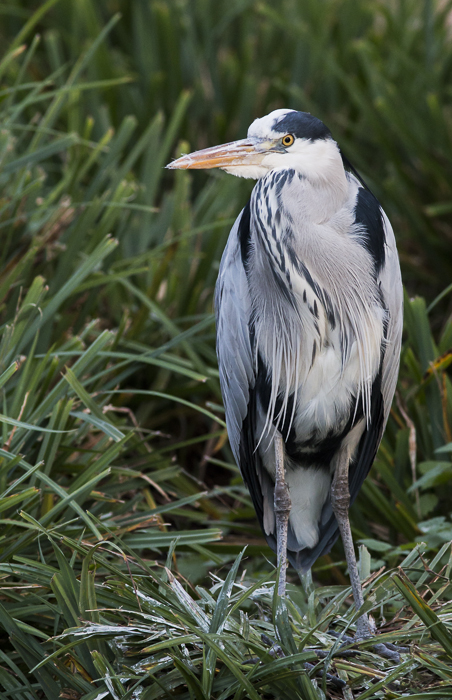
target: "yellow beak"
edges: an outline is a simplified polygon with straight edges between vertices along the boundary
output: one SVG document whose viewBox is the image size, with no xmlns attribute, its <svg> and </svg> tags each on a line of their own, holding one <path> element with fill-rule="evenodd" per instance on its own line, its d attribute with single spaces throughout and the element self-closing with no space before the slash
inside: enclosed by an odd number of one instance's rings
<svg viewBox="0 0 452 700">
<path fill-rule="evenodd" d="M 228 143 L 194 152 L 183 156 L 167 165 L 166 168 L 171 169 L 200 169 L 223 168 L 234 166 L 247 165 L 260 165 L 263 159 L 273 144 L 268 141 L 256 139 L 245 139 Z"/>
</svg>

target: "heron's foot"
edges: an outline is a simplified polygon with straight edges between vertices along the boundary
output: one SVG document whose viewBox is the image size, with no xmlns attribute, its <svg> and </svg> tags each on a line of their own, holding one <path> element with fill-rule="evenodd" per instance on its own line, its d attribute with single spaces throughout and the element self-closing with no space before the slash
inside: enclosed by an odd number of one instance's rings
<svg viewBox="0 0 452 700">
<path fill-rule="evenodd" d="M 381 657 L 386 658 L 392 662 L 397 665 L 401 663 L 400 651 L 404 651 L 408 652 L 410 650 L 405 647 L 398 648 L 397 646 L 390 643 L 377 643 L 372 646 L 372 650 Z"/>
<path fill-rule="evenodd" d="M 339 690 L 347 686 L 347 682 L 335 675 L 331 674 L 327 672 L 326 675 L 326 679 L 335 689 Z M 306 661 L 304 664 L 305 669 L 310 673 L 315 669 L 314 665 Z M 315 671 L 315 676 L 322 678 L 323 676 L 323 670 L 320 668 Z"/>
<path fill-rule="evenodd" d="M 374 621 L 366 614 L 358 618 L 356 625 L 356 629 L 355 640 L 359 641 L 371 638 L 375 636 L 376 632 L 376 627 Z"/>
<path fill-rule="evenodd" d="M 333 655 L 333 658 L 339 657 L 342 658 L 351 658 L 355 657 L 359 655 L 359 650 L 353 649 L 346 649 L 342 648 L 350 644 L 347 642 L 340 645 L 337 649 Z M 324 649 L 319 649 L 315 647 L 305 647 L 303 651 L 308 651 L 313 653 L 320 659 L 324 659 L 328 657 L 331 651 Z M 353 640 L 350 642 L 353 643 Z"/>
<path fill-rule="evenodd" d="M 410 650 L 406 647 L 398 649 L 396 645 L 389 643 L 384 643 L 378 642 L 372 645 L 372 650 L 379 655 L 392 661 L 396 664 L 400 664 L 401 662 L 400 651 L 405 652 Z M 375 637 L 376 633 L 376 627 L 373 619 L 366 615 L 363 615 L 358 619 L 356 627 L 355 641 L 367 640 Z"/>
<path fill-rule="evenodd" d="M 409 647 L 402 646 L 398 646 L 389 642 L 379 642 L 377 641 L 372 645 L 371 650 L 378 655 L 391 661 L 395 664 L 400 664 L 401 660 L 400 653 L 409 653 Z M 369 640 L 375 638 L 375 629 L 373 632 L 370 623 L 366 626 L 357 624 L 357 631 L 354 637 L 342 636 L 342 645 L 350 645 L 365 640 Z M 334 631 L 329 631 L 330 635 L 337 637 L 341 636 L 340 634 Z M 364 618 L 360 618 L 358 622 Z"/>
</svg>

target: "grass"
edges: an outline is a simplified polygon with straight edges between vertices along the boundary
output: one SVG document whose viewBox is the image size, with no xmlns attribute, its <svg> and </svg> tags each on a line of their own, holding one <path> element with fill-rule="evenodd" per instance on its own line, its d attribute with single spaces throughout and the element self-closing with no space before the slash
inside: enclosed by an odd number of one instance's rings
<svg viewBox="0 0 452 700">
<path fill-rule="evenodd" d="M 378 572 L 367 578 L 366 610 L 371 610 L 380 624 L 379 640 L 398 644 L 402 660 L 397 667 L 377 654 L 369 641 L 355 645 L 347 634 L 356 616 L 353 608 L 344 609 L 344 601 L 351 596 L 351 589 L 345 586 L 313 587 L 311 579 L 305 579 L 303 588 L 291 586 L 286 603 L 278 598 L 272 572 L 253 582 L 237 575 L 243 554 L 238 555 L 225 577 L 213 575 L 210 587 L 185 587 L 170 570 L 175 561 L 170 549 L 165 566 L 157 569 L 106 537 L 100 542 L 78 541 L 28 520 L 47 548 L 51 547 L 58 566 L 21 557 L 16 564 L 0 567 L 9 574 L 1 589 L 9 604 L 0 606 L 2 622 L 16 651 L 9 659 L 0 652 L 10 669 L 0 668 L 0 680 L 12 697 L 22 690 L 25 698 L 42 689 L 50 697 L 81 697 L 91 700 L 99 697 L 156 699 L 176 696 L 206 700 L 210 698 L 325 698 L 397 698 L 409 695 L 418 699 L 445 697 L 452 689 L 452 646 L 450 602 L 447 596 L 452 556 L 448 542 L 430 563 L 423 556 L 424 545 L 416 547 L 395 571 Z M 16 662 L 18 656 L 30 665 L 33 681 L 28 682 Z M 19 596 L 13 580 L 22 581 L 25 574 L 30 584 Z M 35 619 L 48 620 L 36 630 Z M 448 563 L 445 569 L 439 564 L 445 555 Z"/>
<path fill-rule="evenodd" d="M 451 677 L 450 578 L 452 527 L 448 486 L 452 471 L 452 324 L 450 316 L 450 57 L 447 3 L 382 2 L 282 2 L 279 13 L 268 2 L 105 2 L 20 2 L 0 8 L 2 46 L 9 47 L 0 61 L 0 388 L 1 392 L 0 503 L 0 688 L 2 700 L 125 698 L 309 698 L 447 697 Z M 233 220 L 249 195 L 250 184 L 231 177 L 167 173 L 162 167 L 175 153 L 243 135 L 254 117 L 288 103 L 323 116 L 384 203 L 397 231 L 407 288 L 404 343 L 398 394 L 378 457 L 351 514 L 370 606 L 386 639 L 410 646 L 396 668 L 362 644 L 359 656 L 346 655 L 332 632 L 352 632 L 354 617 L 340 544 L 314 566 L 314 584 L 291 573 L 287 608 L 274 598 L 274 559 L 257 526 L 251 502 L 228 448 L 215 359 L 212 295 L 221 253 Z M 326 673 L 348 682 L 341 689 Z"/>
</svg>

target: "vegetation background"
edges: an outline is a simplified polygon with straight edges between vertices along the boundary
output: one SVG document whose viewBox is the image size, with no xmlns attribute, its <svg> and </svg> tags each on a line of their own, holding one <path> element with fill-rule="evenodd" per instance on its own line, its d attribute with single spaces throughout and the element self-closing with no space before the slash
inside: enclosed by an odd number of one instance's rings
<svg viewBox="0 0 452 700">
<path fill-rule="evenodd" d="M 452 3 L 448 0 L 12 0 L 0 3 L 0 373 L 2 442 L 0 452 L 0 693 L 2 700 L 70 699 L 238 698 L 443 698 L 452 695 L 451 564 L 452 389 L 449 369 L 452 358 Z M 340 544 L 315 564 L 312 577 L 300 581 L 292 570 L 288 606 L 274 598 L 275 561 L 258 528 L 253 509 L 228 448 L 216 366 L 212 296 L 220 258 L 232 222 L 248 198 L 253 183 L 218 174 L 167 172 L 162 166 L 182 152 L 242 137 L 253 119 L 283 105 L 312 112 L 326 122 L 343 149 L 384 205 L 396 231 L 406 289 L 405 332 L 398 394 L 378 458 L 351 514 L 355 541 L 361 544 L 361 572 L 382 638 L 409 645 L 396 668 L 363 643 L 359 657 L 347 656 L 337 639 L 355 620 Z"/>
</svg>

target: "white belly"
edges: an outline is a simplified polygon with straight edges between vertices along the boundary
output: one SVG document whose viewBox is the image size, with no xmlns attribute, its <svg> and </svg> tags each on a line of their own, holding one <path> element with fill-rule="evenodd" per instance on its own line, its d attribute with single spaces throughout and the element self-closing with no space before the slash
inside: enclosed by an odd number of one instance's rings
<svg viewBox="0 0 452 700">
<path fill-rule="evenodd" d="M 366 397 L 379 370 L 381 358 L 381 345 L 383 337 L 383 314 L 379 310 L 372 316 L 365 344 L 360 344 L 355 338 L 345 352 L 341 349 L 339 328 L 333 330 L 324 322 L 319 324 L 321 333 L 317 335 L 317 349 L 313 358 L 311 353 L 301 351 L 292 368 L 285 365 L 280 373 L 278 395 L 284 402 L 283 382 L 291 377 L 290 388 L 296 398 L 296 407 L 293 413 L 292 429 L 297 443 L 303 446 L 306 462 L 297 465 L 287 458 L 286 469 L 286 479 L 290 492 L 292 506 L 289 522 L 298 545 L 292 544 L 293 548 L 314 547 L 318 540 L 320 519 L 323 507 L 329 494 L 332 475 L 335 466 L 334 460 L 329 469 L 319 469 L 309 464 L 309 451 L 316 448 L 316 444 L 333 433 L 340 434 L 349 421 L 351 412 L 356 405 L 357 397 L 362 396 L 362 405 L 366 406 Z M 272 422 L 267 412 L 267 421 L 262 414 L 257 434 L 262 436 L 258 447 L 265 469 L 275 478 L 275 460 L 272 438 L 273 433 Z M 264 506 L 264 528 L 267 533 L 274 531 L 275 524 L 273 508 Z M 290 348 L 295 348 L 295 339 L 281 332 L 278 339 L 280 344 L 288 341 Z M 356 445 L 365 426 L 365 420 L 361 420 L 352 432 L 356 434 Z M 294 353 L 283 351 L 273 352 L 273 359 L 278 356 L 284 358 L 294 357 Z M 305 336 L 300 345 L 312 349 L 313 339 Z M 276 393 L 275 387 L 272 387 L 272 395 Z"/>
<path fill-rule="evenodd" d="M 335 347 L 329 345 L 317 353 L 314 363 L 304 378 L 297 392 L 297 409 L 295 413 L 293 426 L 298 437 L 302 441 L 314 433 L 320 438 L 333 430 L 337 430 L 341 421 L 347 422 L 351 406 L 359 392 L 361 376 L 357 342 L 352 345 L 347 363 L 343 367 L 340 354 Z M 377 373 L 379 364 L 379 353 L 372 363 L 373 367 L 372 378 Z"/>
</svg>

